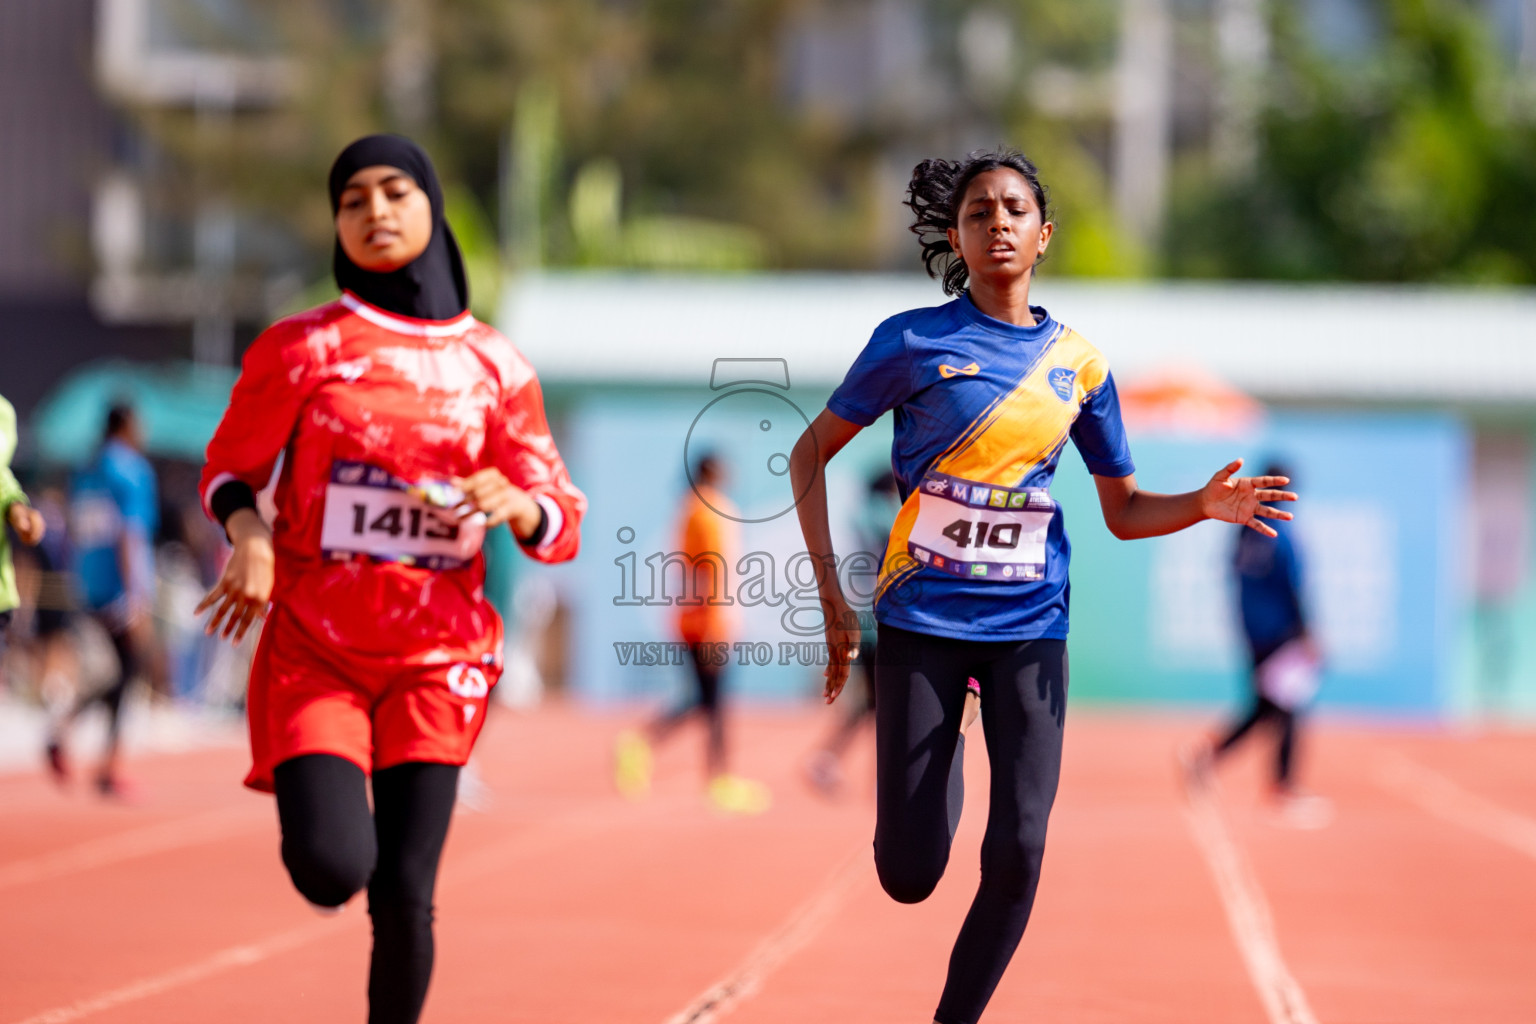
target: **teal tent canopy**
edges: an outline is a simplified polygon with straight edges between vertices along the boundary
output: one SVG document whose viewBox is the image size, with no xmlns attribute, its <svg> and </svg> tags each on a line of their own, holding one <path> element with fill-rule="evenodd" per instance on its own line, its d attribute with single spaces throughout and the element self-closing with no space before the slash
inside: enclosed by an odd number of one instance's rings
<svg viewBox="0 0 1536 1024">
<path fill-rule="evenodd" d="M 44 464 L 77 465 L 87 460 L 100 444 L 106 413 L 113 404 L 123 401 L 136 409 L 143 431 L 147 455 L 201 463 L 206 446 L 227 407 L 237 370 L 231 367 L 213 367 L 182 362 L 149 365 L 113 359 L 89 364 L 72 371 L 38 406 L 31 417 L 36 456 Z"/>
</svg>

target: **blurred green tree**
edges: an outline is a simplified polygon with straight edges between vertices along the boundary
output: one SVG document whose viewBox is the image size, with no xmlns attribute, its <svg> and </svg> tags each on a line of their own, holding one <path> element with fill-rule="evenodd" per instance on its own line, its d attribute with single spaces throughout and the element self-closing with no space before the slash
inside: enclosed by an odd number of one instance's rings
<svg viewBox="0 0 1536 1024">
<path fill-rule="evenodd" d="M 1348 61 L 1319 52 L 1297 5 L 1270 4 L 1273 50 L 1253 160 L 1236 168 L 1218 163 L 1185 131 L 1161 244 L 1137 245 L 1118 222 L 1110 202 L 1115 62 L 1122 24 L 1122 0 L 911 0 L 928 55 L 895 73 L 912 81 L 898 104 L 847 118 L 789 96 L 789 41 L 819 16 L 834 32 L 851 5 L 834 0 L 394 0 L 265 0 L 274 42 L 301 69 L 285 104 L 234 111 L 218 131 L 198 109 L 144 108 L 132 112 L 157 154 L 153 170 L 165 205 L 231 201 L 247 218 L 283 226 L 308 257 L 282 256 L 307 281 L 325 279 L 331 240 L 322 177 L 337 148 L 364 131 L 400 130 L 431 149 L 453 196 L 449 214 L 471 257 L 476 308 L 490 310 L 502 267 L 603 266 L 663 269 L 916 267 L 899 206 L 906 172 L 917 159 L 999 142 L 1020 146 L 1041 165 L 1061 227 L 1046 272 L 1081 275 L 1536 282 L 1536 95 L 1499 48 L 1481 14 L 1461 0 L 1382 0 L 1383 30 L 1375 47 Z M 1204 7 L 1179 6 L 1186 21 L 1209 18 Z"/>
<path fill-rule="evenodd" d="M 1351 62 L 1324 55 L 1308 40 L 1292 7 L 1275 7 L 1276 61 L 1262 123 L 1259 158 L 1251 174 L 1225 181 L 1208 166 L 1185 165 L 1175 196 L 1164 256 L 1171 274 L 1196 277 L 1536 283 L 1536 108 L 1528 70 L 1518 69 L 1492 36 L 1489 24 L 1473 6 L 1451 0 L 1385 0 L 1380 44 Z"/>
</svg>

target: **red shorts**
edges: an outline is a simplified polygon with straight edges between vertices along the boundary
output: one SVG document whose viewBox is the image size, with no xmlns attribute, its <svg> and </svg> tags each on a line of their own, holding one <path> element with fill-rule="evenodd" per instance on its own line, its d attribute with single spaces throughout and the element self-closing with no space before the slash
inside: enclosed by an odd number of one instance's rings
<svg viewBox="0 0 1536 1024">
<path fill-rule="evenodd" d="M 253 764 L 244 784 L 270 793 L 274 766 L 299 755 L 322 753 L 344 757 L 368 772 L 408 762 L 465 764 L 485 721 L 489 692 L 500 676 L 500 660 L 485 654 L 480 660 L 418 664 L 349 655 L 319 646 L 274 607 L 264 629 L 252 663 L 247 704 Z"/>
</svg>

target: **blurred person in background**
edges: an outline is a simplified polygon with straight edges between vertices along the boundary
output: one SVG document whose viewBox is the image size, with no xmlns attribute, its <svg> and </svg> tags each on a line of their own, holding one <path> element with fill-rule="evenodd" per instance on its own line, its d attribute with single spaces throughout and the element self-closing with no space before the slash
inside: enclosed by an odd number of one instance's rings
<svg viewBox="0 0 1536 1024">
<path fill-rule="evenodd" d="M 69 712 L 76 695 L 79 669 L 71 630 L 75 601 L 67 523 L 68 499 L 62 487 L 49 484 L 37 492 L 36 508 L 46 523 L 46 535 L 31 553 L 31 605 L 33 610 L 32 633 L 34 652 L 38 659 L 39 694 L 51 721 L 56 721 Z M 57 781 L 64 782 L 62 759 L 49 755 L 49 768 Z"/>
<path fill-rule="evenodd" d="M 69 515 L 72 559 L 76 585 L 83 607 L 109 635 L 117 664 L 106 687 L 82 694 L 64 714 L 51 723 L 46 749 L 50 769 L 63 782 L 71 775 L 66 746 L 69 730 L 82 712 L 100 702 L 109 714 L 106 745 L 94 782 L 102 796 L 117 797 L 128 795 L 118 765 L 123 702 L 131 684 L 152 658 L 155 575 L 153 540 L 158 528 L 158 488 L 154 471 L 144 454 L 139 418 L 129 405 L 116 404 L 107 413 L 101 447 L 94 458 L 72 476 Z"/>
<path fill-rule="evenodd" d="M 1276 523 L 1274 536 L 1241 530 L 1233 551 L 1232 568 L 1237 585 L 1240 618 L 1250 657 L 1251 705 L 1216 741 L 1201 743 L 1183 755 L 1192 783 L 1205 784 L 1215 766 L 1261 726 L 1269 726 L 1277 740 L 1271 793 L 1282 822 L 1300 827 L 1319 827 L 1327 823 L 1332 809 L 1327 800 L 1303 791 L 1295 781 L 1295 754 L 1302 713 L 1317 693 L 1322 656 L 1310 630 L 1303 592 L 1304 563 L 1290 526 Z M 1265 469 L 1265 475 L 1293 479 L 1289 467 L 1273 459 Z"/>
<path fill-rule="evenodd" d="M 224 527 L 234 551 L 197 612 L 212 608 L 207 631 L 238 641 L 265 615 L 250 676 L 248 706 L 252 759 L 246 786 L 275 794 L 284 864 L 298 893 L 318 908 L 340 908 L 365 886 L 373 931 L 368 990 L 369 1024 L 415 1024 L 426 999 L 435 955 L 433 894 L 461 771 L 481 731 L 491 688 L 501 672 L 502 622 L 485 595 L 485 531 L 505 524 L 527 556 L 546 563 L 575 558 L 587 499 L 572 483 L 549 431 L 535 369 L 498 331 L 472 317 L 463 260 L 443 212 L 443 192 L 428 154 L 403 136 L 372 135 L 346 146 L 330 169 L 328 188 L 336 236 L 332 266 L 341 298 L 270 326 L 247 350 L 228 408 L 208 447 L 201 487 L 206 512 Z M 273 526 L 257 510 L 257 490 L 266 486 L 281 455 Z"/>
<path fill-rule="evenodd" d="M 0 651 L 4 651 L 5 637 L 20 601 L 11 554 L 8 530 L 14 530 L 18 538 L 28 546 L 36 545 L 44 539 L 46 526 L 43 516 L 28 504 L 27 498 L 11 470 L 10 463 L 17 447 L 18 437 L 15 411 L 7 399 L 0 395 Z"/>
<path fill-rule="evenodd" d="M 680 513 L 676 551 L 683 555 L 683 592 L 690 602 L 677 601 L 676 635 L 687 648 L 693 686 L 677 705 L 653 718 L 641 731 L 626 731 L 616 738 L 614 760 L 616 786 L 624 796 L 637 800 L 649 793 L 653 766 L 653 748 L 666 742 L 687 720 L 697 715 L 706 727 L 706 769 L 708 798 L 718 809 L 731 813 L 755 814 L 767 810 L 772 798 L 765 784 L 730 774 L 726 732 L 723 680 L 737 628 L 736 605 L 717 602 L 727 586 L 727 575 L 735 565 L 738 549 L 736 507 L 723 492 L 727 468 L 718 454 L 708 453 L 698 458 L 690 478 L 692 485 L 684 499 Z"/>
</svg>

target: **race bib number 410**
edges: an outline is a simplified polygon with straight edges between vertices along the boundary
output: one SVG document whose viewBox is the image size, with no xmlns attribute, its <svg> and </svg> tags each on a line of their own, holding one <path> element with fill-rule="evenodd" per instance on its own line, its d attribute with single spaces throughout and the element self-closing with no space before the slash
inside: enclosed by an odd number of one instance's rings
<svg viewBox="0 0 1536 1024">
<path fill-rule="evenodd" d="M 438 570 L 466 566 L 483 545 L 486 518 L 480 512 L 461 520 L 454 510 L 427 502 L 420 496 L 433 490 L 407 482 L 380 468 L 363 463 L 340 461 L 334 463 L 326 494 L 321 540 L 322 555 L 328 558 L 366 557 Z"/>
<path fill-rule="evenodd" d="M 1000 582 L 1043 580 L 1046 570 L 1046 541 L 1056 505 L 1045 488 L 998 488 L 930 471 L 920 483 L 918 515 L 908 539 L 908 552 L 920 563 L 962 578 Z"/>
</svg>

